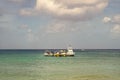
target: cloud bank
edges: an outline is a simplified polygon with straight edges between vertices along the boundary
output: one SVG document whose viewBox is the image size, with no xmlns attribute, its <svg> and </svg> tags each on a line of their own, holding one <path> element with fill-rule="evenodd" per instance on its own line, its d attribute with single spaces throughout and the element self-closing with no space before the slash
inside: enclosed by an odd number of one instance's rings
<svg viewBox="0 0 120 80">
<path fill-rule="evenodd" d="M 20 10 L 20 15 L 25 16 L 39 16 L 44 15 L 52 17 L 53 22 L 48 25 L 46 31 L 48 33 L 53 33 L 66 32 L 70 32 L 78 30 L 80 28 L 71 26 L 70 25 L 77 23 L 75 22 L 84 21 L 90 20 L 95 17 L 100 13 L 106 8 L 108 4 L 108 0 L 89 0 L 91 1 L 85 0 L 70 0 L 72 1 L 66 0 L 36 0 L 36 3 L 33 8 L 25 8 Z M 57 21 L 57 23 L 55 22 L 53 21 Z"/>
<path fill-rule="evenodd" d="M 85 0 L 70 0 L 72 1 L 66 0 L 36 0 L 36 4 L 33 9 L 22 9 L 20 12 L 20 14 L 25 16 L 28 15 L 26 16 L 37 15 L 44 14 L 52 16 L 57 19 L 68 20 L 79 20 L 81 21 L 90 19 L 95 16 L 99 14 L 102 10 L 103 11 L 108 4 L 108 0 L 89 0 L 91 1 Z"/>
</svg>

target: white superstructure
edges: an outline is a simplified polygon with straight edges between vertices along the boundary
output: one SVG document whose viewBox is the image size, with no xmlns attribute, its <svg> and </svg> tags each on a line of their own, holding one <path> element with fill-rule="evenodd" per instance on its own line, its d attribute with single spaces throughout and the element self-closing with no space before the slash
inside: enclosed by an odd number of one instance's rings
<svg viewBox="0 0 120 80">
<path fill-rule="evenodd" d="M 76 54 L 74 53 L 72 47 L 70 45 L 67 49 L 67 51 L 66 55 L 73 56 Z"/>
</svg>

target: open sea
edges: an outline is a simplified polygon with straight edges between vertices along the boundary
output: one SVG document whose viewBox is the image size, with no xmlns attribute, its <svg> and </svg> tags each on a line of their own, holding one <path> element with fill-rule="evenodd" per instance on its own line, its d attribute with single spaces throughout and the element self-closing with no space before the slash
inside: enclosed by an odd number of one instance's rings
<svg viewBox="0 0 120 80">
<path fill-rule="evenodd" d="M 43 55 L 44 51 L 45 50 L 0 50 L 0 80 L 120 80 L 120 51 L 119 49 L 115 49 L 111 50 L 112 49 L 106 50 L 97 50 L 93 49 L 95 50 L 87 50 L 83 51 L 79 50 L 74 50 L 76 54 L 74 57 L 46 57 Z"/>
</svg>

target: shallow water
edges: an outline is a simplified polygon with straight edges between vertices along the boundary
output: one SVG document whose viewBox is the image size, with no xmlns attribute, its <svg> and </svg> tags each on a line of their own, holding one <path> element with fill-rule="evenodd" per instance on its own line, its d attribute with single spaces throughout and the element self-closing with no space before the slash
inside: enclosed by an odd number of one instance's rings
<svg viewBox="0 0 120 80">
<path fill-rule="evenodd" d="M 43 56 L 42 51 L 38 50 L 7 50 L 9 51 L 4 50 L 0 50 L 0 80 L 120 80 L 120 51 L 113 50 L 111 51 L 94 51 L 96 50 L 90 51 L 86 51 L 82 52 L 80 51 L 76 52 L 76 53 L 75 57 L 47 57 Z"/>
</svg>

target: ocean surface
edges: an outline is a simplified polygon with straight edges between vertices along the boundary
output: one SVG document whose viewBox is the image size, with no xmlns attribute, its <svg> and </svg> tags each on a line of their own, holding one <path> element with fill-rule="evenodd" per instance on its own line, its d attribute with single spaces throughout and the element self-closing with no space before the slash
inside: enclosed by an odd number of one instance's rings
<svg viewBox="0 0 120 80">
<path fill-rule="evenodd" d="M 85 51 L 78 50 L 74 50 L 76 54 L 74 57 L 47 57 L 43 56 L 44 50 L 0 50 L 0 80 L 120 80 L 120 50 L 116 49 L 112 49 L 114 50 L 83 50 Z"/>
</svg>

